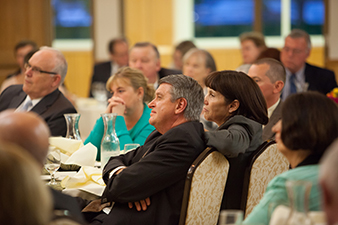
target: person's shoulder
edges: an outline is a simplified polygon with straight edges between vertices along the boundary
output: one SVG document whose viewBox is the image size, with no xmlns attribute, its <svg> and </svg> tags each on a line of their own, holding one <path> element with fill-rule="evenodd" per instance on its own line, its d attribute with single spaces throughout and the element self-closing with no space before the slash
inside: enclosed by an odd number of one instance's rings
<svg viewBox="0 0 338 225">
<path fill-rule="evenodd" d="M 17 93 L 19 93 L 23 91 L 22 89 L 23 85 L 19 84 L 20 85 L 11 85 L 7 87 L 7 88 L 3 90 L 2 94 L 4 95 L 8 93 L 8 94 L 15 95 Z"/>
<path fill-rule="evenodd" d="M 316 66 L 308 63 L 306 63 L 306 67 L 305 70 L 307 71 L 311 71 L 319 73 L 323 73 L 320 75 L 325 74 L 333 74 L 335 73 L 331 70 L 321 67 Z"/>
<path fill-rule="evenodd" d="M 204 129 L 202 123 L 201 123 L 198 121 L 189 121 L 184 123 L 183 123 L 172 128 L 166 132 L 163 136 L 166 137 L 171 136 L 169 137 L 174 137 L 179 139 L 184 138 L 182 139 L 201 138 L 204 140 Z"/>
<path fill-rule="evenodd" d="M 112 62 L 110 61 L 104 61 L 106 62 L 102 62 L 96 63 L 94 67 L 97 68 L 99 68 L 110 67 Z"/>
</svg>

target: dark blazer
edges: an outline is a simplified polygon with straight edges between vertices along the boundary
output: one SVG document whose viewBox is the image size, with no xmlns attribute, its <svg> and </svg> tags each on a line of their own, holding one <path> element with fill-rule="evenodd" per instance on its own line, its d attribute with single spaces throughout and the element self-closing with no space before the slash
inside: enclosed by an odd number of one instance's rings
<svg viewBox="0 0 338 225">
<path fill-rule="evenodd" d="M 156 130 L 149 135 L 144 145 L 126 154 L 110 159 L 103 171 L 103 178 L 107 186 L 102 197 L 103 202 L 107 201 L 116 202 L 108 216 L 104 215 L 97 217 L 95 222 L 99 221 L 103 224 L 154 225 L 167 225 L 178 224 L 180 213 L 186 175 L 189 168 L 197 156 L 205 149 L 205 145 L 203 125 L 198 122 L 186 122 L 171 129 L 162 135 Z M 138 212 L 134 207 L 130 210 L 128 203 L 142 200 L 148 197 L 150 197 L 151 204 L 146 211 Z M 109 180 L 109 173 L 118 166 L 127 166 L 119 175 L 113 175 Z"/>
<path fill-rule="evenodd" d="M 57 88 L 56 90 L 42 98 L 40 102 L 30 110 L 34 112 L 41 116 L 46 122 L 49 127 L 52 136 L 65 136 L 67 131 L 67 127 L 65 119 L 63 114 L 70 113 L 75 113 L 77 112 L 73 105 L 64 96 Z M 27 95 L 22 89 L 22 85 L 12 85 L 3 91 L 0 97 L 0 112 L 4 110 L 12 108 L 15 109 L 24 101 Z"/>
<path fill-rule="evenodd" d="M 337 87 L 337 85 L 334 72 L 330 70 L 322 68 L 306 63 L 305 70 L 305 80 L 309 85 L 308 90 L 317 91 L 321 93 L 326 94 L 332 90 L 333 88 Z"/>
<path fill-rule="evenodd" d="M 276 108 L 273 112 L 270 118 L 269 117 L 269 121 L 265 127 L 264 127 L 262 135 L 262 140 L 265 141 L 269 140 L 270 139 L 274 140 L 275 138 L 275 134 L 276 133 L 272 132 L 272 128 L 281 118 L 282 101 L 280 101 Z"/>
<path fill-rule="evenodd" d="M 160 71 L 158 72 L 160 79 L 164 77 L 169 75 L 182 74 L 182 71 L 178 70 L 168 69 L 161 67 Z"/>
<path fill-rule="evenodd" d="M 112 65 L 111 67 L 112 62 L 111 61 L 107 61 L 107 62 L 100 63 L 95 65 L 92 77 L 89 96 L 92 97 L 93 97 L 91 90 L 92 88 L 92 84 L 95 82 L 100 82 L 106 84 L 107 81 L 111 75 Z"/>
<path fill-rule="evenodd" d="M 50 188 L 52 196 L 54 210 L 66 210 L 70 212 L 65 215 L 69 215 L 76 218 L 77 220 L 85 222 L 84 221 L 83 216 L 82 216 L 79 205 L 76 199 L 72 197 L 62 193 L 52 188 Z"/>
</svg>

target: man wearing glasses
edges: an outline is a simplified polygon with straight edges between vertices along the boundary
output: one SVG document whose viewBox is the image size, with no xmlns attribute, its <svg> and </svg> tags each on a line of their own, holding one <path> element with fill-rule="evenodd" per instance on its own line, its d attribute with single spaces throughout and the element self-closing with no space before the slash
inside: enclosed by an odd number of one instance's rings
<svg viewBox="0 0 338 225">
<path fill-rule="evenodd" d="M 62 53 L 55 49 L 47 47 L 42 47 L 39 51 L 35 53 L 25 65 L 25 80 L 23 85 L 13 85 L 4 90 L 0 96 L 0 112 L 6 109 L 14 108 L 18 111 L 32 111 L 40 115 L 45 120 L 49 127 L 52 136 L 65 136 L 67 129 L 65 120 L 62 114 L 69 113 L 76 113 L 74 106 L 70 103 L 58 89 L 58 88 L 64 81 L 67 71 L 67 63 Z"/>
<path fill-rule="evenodd" d="M 286 69 L 286 80 L 282 95 L 282 99 L 285 100 L 290 94 L 307 91 L 308 90 L 317 91 L 321 93 L 326 94 L 336 87 L 337 85 L 334 72 L 329 70 L 311 65 L 305 62 L 310 55 L 311 47 L 311 42 L 309 34 L 302 30 L 298 29 L 294 29 L 285 39 L 285 43 L 280 55 L 281 61 Z"/>
</svg>

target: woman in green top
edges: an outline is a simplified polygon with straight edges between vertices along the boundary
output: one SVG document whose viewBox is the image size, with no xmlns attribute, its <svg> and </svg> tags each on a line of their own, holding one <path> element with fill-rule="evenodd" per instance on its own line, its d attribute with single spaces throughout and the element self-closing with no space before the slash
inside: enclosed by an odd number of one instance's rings
<svg viewBox="0 0 338 225">
<path fill-rule="evenodd" d="M 109 78 L 106 84 L 107 90 L 111 92 L 112 96 L 108 101 L 109 104 L 105 113 L 117 113 L 118 115 L 116 119 L 115 128 L 117 136 L 120 142 L 120 149 L 124 149 L 125 144 L 136 143 L 143 145 L 149 134 L 155 129 L 148 121 L 149 121 L 151 109 L 149 109 L 146 103 L 152 100 L 154 96 L 154 88 L 148 84 L 146 79 L 140 70 L 129 68 L 131 67 L 125 67 L 118 70 L 116 74 Z M 96 160 L 100 160 L 100 148 L 101 142 L 104 132 L 104 126 L 102 118 L 99 118 L 90 134 L 83 144 L 91 143 L 97 147 L 98 151 Z"/>
</svg>

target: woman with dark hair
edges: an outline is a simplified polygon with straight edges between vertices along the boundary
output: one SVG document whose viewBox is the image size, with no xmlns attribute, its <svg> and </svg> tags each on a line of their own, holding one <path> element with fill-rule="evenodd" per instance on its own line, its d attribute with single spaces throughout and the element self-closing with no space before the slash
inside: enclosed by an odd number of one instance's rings
<svg viewBox="0 0 338 225">
<path fill-rule="evenodd" d="M 207 145 L 214 147 L 228 158 L 230 164 L 230 168 L 222 204 L 221 209 L 240 209 L 244 173 L 249 157 L 253 151 L 257 149 L 262 142 L 262 125 L 267 124 L 268 120 L 266 103 L 259 87 L 254 80 L 242 72 L 232 71 L 220 71 L 214 72 L 207 76 L 205 83 L 208 88 L 208 93 L 205 98 L 203 111 L 205 119 L 215 122 L 219 127 L 214 131 L 206 132 L 207 141 Z"/>
<path fill-rule="evenodd" d="M 321 210 L 321 203 L 318 182 L 319 167 L 318 162 L 327 148 L 338 136 L 338 107 L 332 100 L 323 95 L 316 92 L 306 92 L 293 95 L 287 98 L 283 104 L 281 120 L 273 127 L 273 131 L 276 132 L 276 137 L 277 147 L 290 163 L 291 170 L 283 173 L 271 180 L 262 199 L 247 218 L 244 222 L 250 224 L 254 223 L 265 224 L 269 224 L 268 220 L 270 211 L 271 205 L 282 202 L 287 202 L 288 199 L 285 184 L 287 180 L 297 180 L 308 181 L 312 183 L 311 190 L 308 201 L 309 211 L 316 211 Z"/>
</svg>

